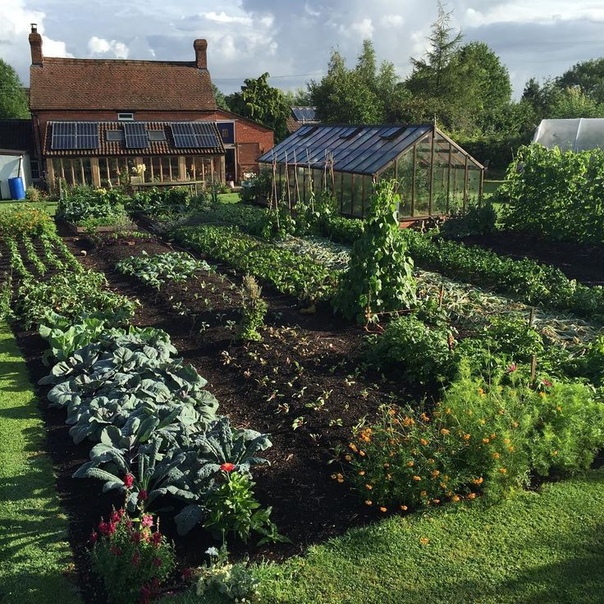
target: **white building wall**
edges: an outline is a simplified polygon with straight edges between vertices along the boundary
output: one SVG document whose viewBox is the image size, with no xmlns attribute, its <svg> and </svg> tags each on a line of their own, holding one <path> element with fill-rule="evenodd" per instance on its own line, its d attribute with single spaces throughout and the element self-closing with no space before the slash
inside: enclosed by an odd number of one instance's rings
<svg viewBox="0 0 604 604">
<path fill-rule="evenodd" d="M 2 152 L 0 149 L 0 199 L 11 199 L 9 184 L 9 178 L 20 176 L 23 178 L 25 189 L 32 185 L 32 181 L 29 157 L 27 154 L 20 154 L 16 155 L 15 152 Z"/>
</svg>

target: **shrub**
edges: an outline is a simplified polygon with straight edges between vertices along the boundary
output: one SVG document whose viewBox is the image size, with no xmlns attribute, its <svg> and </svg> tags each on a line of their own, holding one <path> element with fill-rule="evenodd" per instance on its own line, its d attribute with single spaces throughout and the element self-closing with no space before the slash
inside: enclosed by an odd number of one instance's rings
<svg viewBox="0 0 604 604">
<path fill-rule="evenodd" d="M 346 460 L 350 462 L 349 482 L 367 503 L 382 508 L 405 508 L 458 500 L 463 497 L 473 499 L 480 493 L 494 502 L 529 484 L 532 476 L 566 475 L 588 468 L 604 443 L 604 405 L 596 399 L 591 388 L 579 382 L 554 382 L 543 376 L 533 383 L 527 373 L 514 366 L 488 380 L 471 376 L 467 367 L 462 365 L 460 374 L 430 415 L 408 407 L 384 408 L 375 423 L 362 423 L 354 430 Z M 344 482 L 344 476 L 335 474 L 335 478 Z"/>
<path fill-rule="evenodd" d="M 430 388 L 448 381 L 453 377 L 454 367 L 454 358 L 450 348 L 450 332 L 446 326 L 429 327 L 413 314 L 393 319 L 386 327 L 382 334 L 368 337 L 364 358 L 372 366 L 380 370 L 397 373 L 405 383 L 413 387 L 422 386 Z"/>
<path fill-rule="evenodd" d="M 496 231 L 496 227 L 497 213 L 491 203 L 486 203 L 481 205 L 473 206 L 466 212 L 452 215 L 445 221 L 441 227 L 441 232 L 445 237 L 456 238 L 462 238 L 471 235 L 483 235 L 492 233 Z"/>
</svg>

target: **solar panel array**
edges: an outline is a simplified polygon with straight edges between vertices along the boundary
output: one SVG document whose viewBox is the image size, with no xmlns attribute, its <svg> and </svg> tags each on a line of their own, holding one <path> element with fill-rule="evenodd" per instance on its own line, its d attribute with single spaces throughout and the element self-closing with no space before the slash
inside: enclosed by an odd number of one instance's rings
<svg viewBox="0 0 604 604">
<path fill-rule="evenodd" d="M 317 121 L 316 114 L 316 108 L 312 106 L 296 106 L 292 108 L 292 112 L 296 120 L 300 122 L 312 122 Z"/>
<path fill-rule="evenodd" d="M 215 129 L 212 127 L 213 123 L 195 122 L 173 122 L 171 126 L 175 147 L 180 148 L 220 148 L 220 143 L 216 135 Z"/>
<path fill-rule="evenodd" d="M 76 150 L 97 149 L 99 146 L 99 136 L 98 123 L 94 122 L 53 122 L 52 127 L 51 148 L 54 150 Z"/>
<path fill-rule="evenodd" d="M 123 124 L 125 135 L 125 140 L 126 148 L 131 149 L 141 149 L 149 147 L 149 139 L 146 127 L 146 123 L 142 122 L 124 122 Z"/>
</svg>

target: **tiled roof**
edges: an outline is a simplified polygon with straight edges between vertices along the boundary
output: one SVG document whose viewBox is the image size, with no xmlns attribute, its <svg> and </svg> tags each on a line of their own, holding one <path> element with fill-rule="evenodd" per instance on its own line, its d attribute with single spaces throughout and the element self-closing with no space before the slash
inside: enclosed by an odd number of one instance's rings
<svg viewBox="0 0 604 604">
<path fill-rule="evenodd" d="M 126 111 L 148 110 L 171 111 L 195 111 L 216 109 L 216 105 L 210 75 L 207 69 L 199 69 L 195 62 L 141 61 L 125 60 L 50 58 L 45 57 L 42 65 L 32 65 L 30 69 L 30 106 L 33 111 L 53 109 L 58 110 L 103 110 Z"/>
<path fill-rule="evenodd" d="M 5 150 L 24 151 L 33 154 L 34 148 L 33 128 L 31 119 L 10 119 L 8 120 L 0 120 L 0 149 Z"/>
<path fill-rule="evenodd" d="M 192 123 L 190 122 L 84 122 L 98 125 L 98 147 L 90 149 L 52 149 L 52 134 L 54 125 L 67 122 L 48 122 L 44 136 L 43 147 L 43 155 L 51 157 L 61 156 L 65 157 L 104 156 L 139 156 L 137 157 L 164 155 L 216 155 L 225 153 L 224 147 L 217 126 L 215 122 L 203 121 L 204 127 L 210 133 L 214 135 L 217 145 L 213 146 L 187 147 L 176 147 L 173 135 L 172 124 Z M 160 131 L 165 132 L 165 141 L 149 140 L 147 146 L 140 148 L 128 148 L 125 141 L 107 140 L 107 132 L 123 131 L 124 126 L 128 124 L 137 124 L 144 125 L 147 132 Z M 68 122 L 72 124 L 81 122 Z"/>
</svg>

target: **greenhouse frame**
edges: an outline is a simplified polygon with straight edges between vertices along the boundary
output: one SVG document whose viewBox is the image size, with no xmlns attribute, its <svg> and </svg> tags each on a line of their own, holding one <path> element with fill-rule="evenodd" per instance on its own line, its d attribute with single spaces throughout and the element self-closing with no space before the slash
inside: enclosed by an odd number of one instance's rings
<svg viewBox="0 0 604 604">
<path fill-rule="evenodd" d="M 271 202 L 282 200 L 294 206 L 298 200 L 308 203 L 326 191 L 334 194 L 342 215 L 363 218 L 376 181 L 383 179 L 394 180 L 398 182 L 397 192 L 400 197 L 398 218 L 414 220 L 464 211 L 481 200 L 485 167 L 472 157 L 433 124 L 413 125 L 392 124 L 375 126 L 333 125 L 304 125 L 289 137 L 259 158 L 260 170 L 270 170 L 272 174 Z"/>
</svg>

